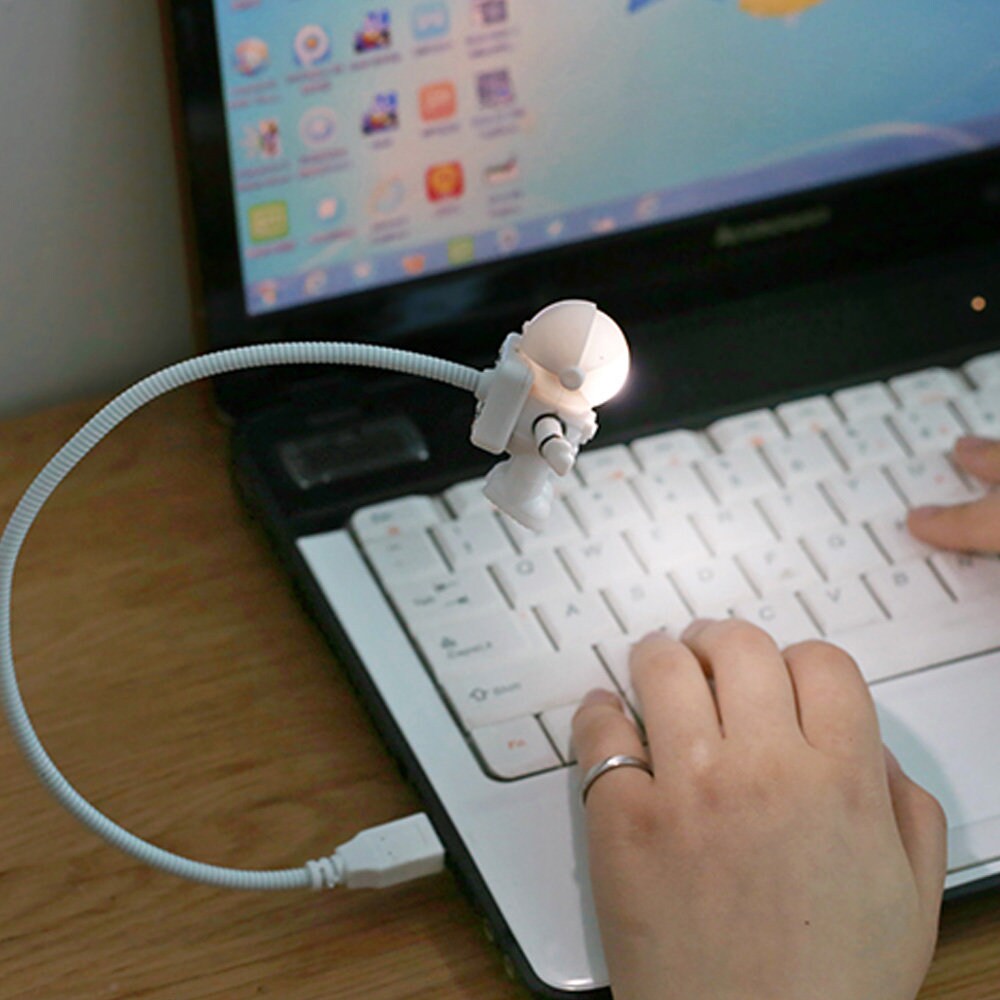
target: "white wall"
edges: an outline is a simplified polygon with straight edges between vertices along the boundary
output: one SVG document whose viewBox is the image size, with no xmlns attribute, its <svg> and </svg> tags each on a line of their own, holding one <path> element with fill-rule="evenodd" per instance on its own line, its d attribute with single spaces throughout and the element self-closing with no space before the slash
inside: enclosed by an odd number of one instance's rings
<svg viewBox="0 0 1000 1000">
<path fill-rule="evenodd" d="M 191 353 L 193 346 L 156 0 L 0 0 L 0 349 L 0 417 L 88 394 L 111 392 L 153 368 Z"/>
</svg>

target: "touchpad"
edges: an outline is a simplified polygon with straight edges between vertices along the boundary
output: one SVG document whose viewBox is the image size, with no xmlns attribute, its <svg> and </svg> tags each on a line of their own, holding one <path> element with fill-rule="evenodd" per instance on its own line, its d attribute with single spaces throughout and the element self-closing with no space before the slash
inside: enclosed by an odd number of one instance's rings
<svg viewBox="0 0 1000 1000">
<path fill-rule="evenodd" d="M 872 685 L 871 690 L 877 704 L 883 739 L 912 778 L 936 796 L 946 811 L 949 823 L 949 872 L 1000 856 L 1000 735 L 998 731 L 998 710 L 1000 706 L 1000 651 Z"/>
</svg>

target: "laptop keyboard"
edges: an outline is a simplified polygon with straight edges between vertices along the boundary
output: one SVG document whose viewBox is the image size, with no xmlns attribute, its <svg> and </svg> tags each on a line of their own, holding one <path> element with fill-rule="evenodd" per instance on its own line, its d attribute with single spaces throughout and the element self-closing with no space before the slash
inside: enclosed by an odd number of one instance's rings
<svg viewBox="0 0 1000 1000">
<path fill-rule="evenodd" d="M 855 655 L 870 682 L 1000 646 L 1000 615 L 979 610 L 992 594 L 1000 594 L 1000 558 L 935 551 L 909 536 L 904 523 L 908 507 L 973 500 L 986 487 L 959 472 L 947 456 L 956 438 L 966 433 L 1000 437 L 1000 351 L 973 360 L 960 370 L 933 368 L 722 419 L 703 429 L 671 431 L 580 453 L 574 472 L 556 484 L 560 492 L 545 532 L 535 535 L 495 511 L 481 494 L 482 480 L 459 483 L 439 497 L 410 496 L 362 509 L 352 517 L 351 530 L 488 775 L 508 781 L 574 763 L 569 726 L 578 700 L 592 687 L 616 688 L 637 713 L 626 664 L 630 645 L 655 628 L 677 635 L 696 617 L 740 616 L 767 629 L 781 646 L 808 638 L 828 638 Z"/>
</svg>

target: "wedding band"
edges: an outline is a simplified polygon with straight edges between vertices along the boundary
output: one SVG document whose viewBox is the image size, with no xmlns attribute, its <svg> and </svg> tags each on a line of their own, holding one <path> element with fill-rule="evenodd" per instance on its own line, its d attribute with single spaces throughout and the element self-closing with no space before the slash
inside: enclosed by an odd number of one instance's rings
<svg viewBox="0 0 1000 1000">
<path fill-rule="evenodd" d="M 625 754 L 616 754 L 604 759 L 588 770 L 581 784 L 581 803 L 586 804 L 587 797 L 592 786 L 601 776 L 615 769 L 623 767 L 631 767 L 640 769 L 652 777 L 654 772 L 648 762 L 640 758 Z"/>
</svg>

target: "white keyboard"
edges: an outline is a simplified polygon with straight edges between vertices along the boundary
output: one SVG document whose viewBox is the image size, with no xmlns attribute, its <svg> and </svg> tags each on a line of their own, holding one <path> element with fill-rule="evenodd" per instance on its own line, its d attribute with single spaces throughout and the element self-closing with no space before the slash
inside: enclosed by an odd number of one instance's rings
<svg viewBox="0 0 1000 1000">
<path fill-rule="evenodd" d="M 496 512 L 481 494 L 482 481 L 459 483 L 440 497 L 410 496 L 358 510 L 350 525 L 356 539 L 487 773 L 505 781 L 571 764 L 570 721 L 580 697 L 596 686 L 617 689 L 636 711 L 626 663 L 630 645 L 654 628 L 677 634 L 695 617 L 736 615 L 761 625 L 782 645 L 817 636 L 839 643 L 856 658 L 870 683 L 1000 646 L 1000 558 L 933 551 L 907 534 L 904 518 L 909 506 L 972 500 L 986 488 L 958 472 L 947 456 L 956 438 L 967 433 L 1000 437 L 1000 351 L 953 370 L 934 368 L 719 420 L 703 430 L 676 430 L 581 453 L 560 494 L 545 532 L 536 536 Z"/>
</svg>

